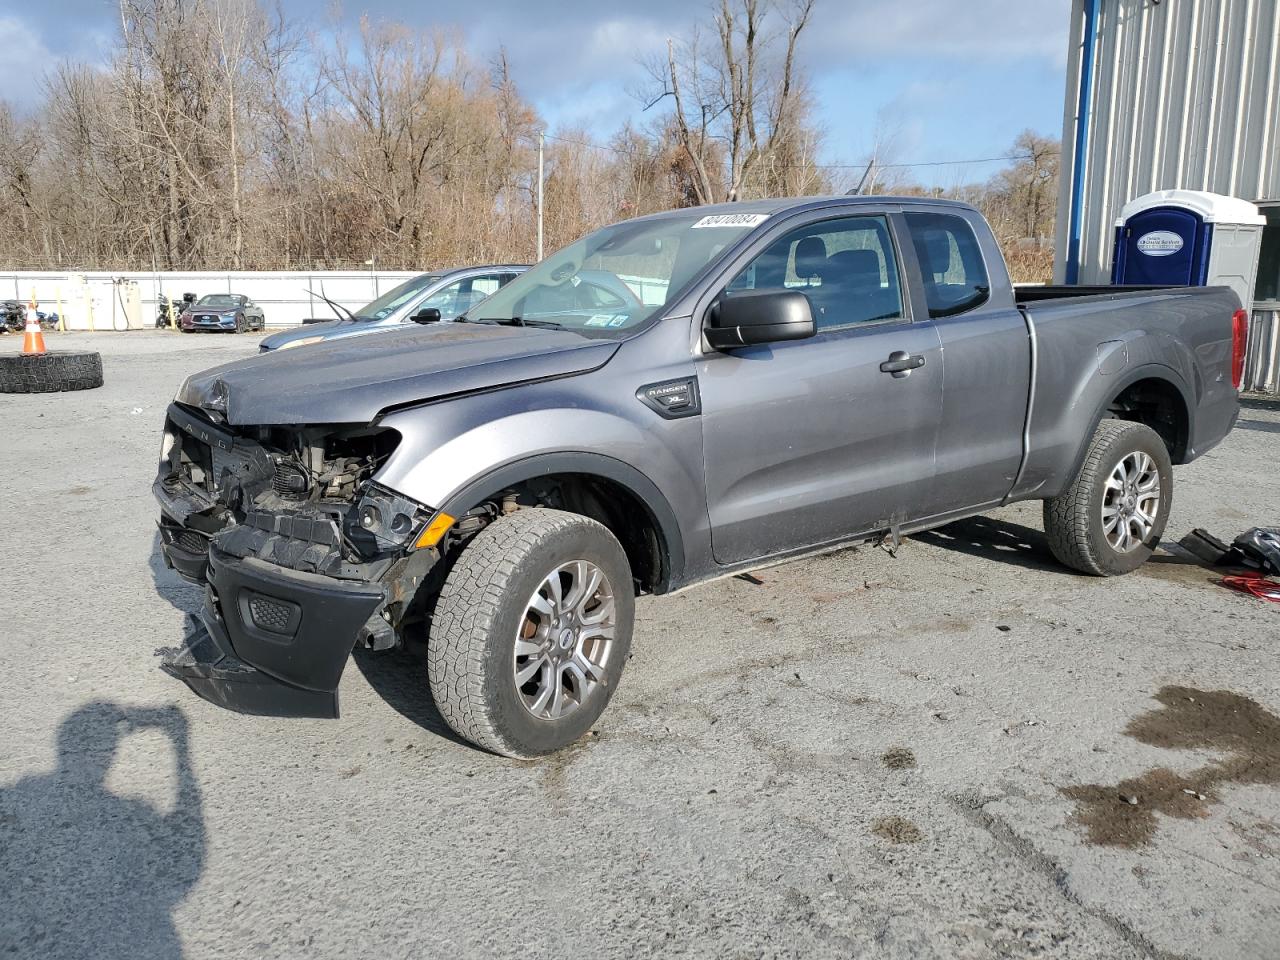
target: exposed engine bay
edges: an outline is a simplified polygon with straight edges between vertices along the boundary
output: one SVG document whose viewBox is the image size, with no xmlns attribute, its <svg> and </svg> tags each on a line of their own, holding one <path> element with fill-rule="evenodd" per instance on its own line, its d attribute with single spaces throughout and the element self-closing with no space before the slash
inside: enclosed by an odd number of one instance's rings
<svg viewBox="0 0 1280 960">
<path fill-rule="evenodd" d="M 396 641 L 388 629 L 399 625 L 418 584 L 440 555 L 433 548 L 406 554 L 405 548 L 430 516 L 429 509 L 370 482 L 400 438 L 394 430 L 346 425 L 331 426 L 230 428 L 213 422 L 203 413 L 175 404 L 170 409 L 159 472 L 153 488 L 162 505 L 160 528 L 167 560 L 183 577 L 204 583 L 210 546 L 236 558 L 253 558 L 291 570 L 364 583 L 383 582 L 388 598 L 363 639 L 372 646 L 389 646 Z"/>
</svg>

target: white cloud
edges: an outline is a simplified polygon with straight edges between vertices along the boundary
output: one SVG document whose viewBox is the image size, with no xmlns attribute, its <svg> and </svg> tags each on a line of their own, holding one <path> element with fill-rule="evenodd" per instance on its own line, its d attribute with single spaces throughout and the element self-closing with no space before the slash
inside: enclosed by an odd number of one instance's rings
<svg viewBox="0 0 1280 960">
<path fill-rule="evenodd" d="M 847 0 L 818 6 L 814 22 L 814 35 L 808 37 L 811 66 L 820 70 L 824 59 L 881 61 L 903 57 L 949 57 L 972 62 L 1011 59 L 1046 59 L 1056 64 L 1064 62 L 1070 6 L 1064 0 L 870 0 Z"/>
<path fill-rule="evenodd" d="M 24 21 L 12 16 L 0 16 L 0 50 L 4 50 L 6 63 L 3 75 L 3 84 L 0 88 L 0 97 L 20 107 L 30 106 L 38 100 L 41 94 L 43 77 L 50 68 L 56 65 L 57 59 L 36 31 Z"/>
</svg>

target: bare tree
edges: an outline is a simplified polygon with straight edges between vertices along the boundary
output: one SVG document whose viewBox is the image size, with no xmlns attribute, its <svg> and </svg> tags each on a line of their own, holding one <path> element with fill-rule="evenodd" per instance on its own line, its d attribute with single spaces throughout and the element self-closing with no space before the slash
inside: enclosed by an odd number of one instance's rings
<svg viewBox="0 0 1280 960">
<path fill-rule="evenodd" d="M 766 0 L 721 0 L 712 18 L 715 43 L 708 48 L 697 29 L 687 42 L 668 40 L 666 61 L 648 64 L 655 87 L 646 104 L 646 109 L 669 100 L 674 138 L 690 166 L 693 199 L 699 204 L 741 199 L 757 169 L 786 149 L 793 149 L 813 132 L 804 131 L 808 113 L 802 76 L 796 62 L 797 44 L 812 15 L 815 0 L 791 0 L 784 10 Z"/>
</svg>

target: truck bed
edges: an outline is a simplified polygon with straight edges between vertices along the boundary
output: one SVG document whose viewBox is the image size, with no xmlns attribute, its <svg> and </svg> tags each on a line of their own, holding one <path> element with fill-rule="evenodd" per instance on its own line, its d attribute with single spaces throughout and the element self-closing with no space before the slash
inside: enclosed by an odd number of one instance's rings
<svg viewBox="0 0 1280 960">
<path fill-rule="evenodd" d="M 1116 287 L 1015 287 L 1015 297 L 1026 319 L 1033 349 L 1033 382 L 1028 413 L 1025 464 L 1016 492 L 1020 496 L 1055 496 L 1075 471 L 1092 427 L 1119 395 L 1125 395 L 1124 408 L 1144 403 L 1144 381 L 1164 381 L 1152 389 L 1176 389 L 1184 413 L 1168 426 L 1174 463 L 1191 461 L 1221 440 L 1231 428 L 1237 412 L 1236 392 L 1231 382 L 1232 316 L 1240 308 L 1235 293 L 1226 287 Z"/>
<path fill-rule="evenodd" d="M 1115 285 L 1014 285 L 1014 293 L 1018 305 L 1047 301 L 1099 296 L 1112 296 L 1128 293 L 1180 289 L 1174 286 L 1144 285 L 1119 286 Z"/>
</svg>

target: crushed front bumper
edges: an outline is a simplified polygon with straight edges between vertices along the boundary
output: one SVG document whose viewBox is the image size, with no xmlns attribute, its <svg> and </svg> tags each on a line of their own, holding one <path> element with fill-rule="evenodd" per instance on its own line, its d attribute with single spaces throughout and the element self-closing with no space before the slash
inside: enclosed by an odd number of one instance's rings
<svg viewBox="0 0 1280 960">
<path fill-rule="evenodd" d="M 183 649 L 164 658 L 161 668 L 184 682 L 203 699 L 240 712 L 275 716 L 334 717 L 338 715 L 337 687 L 347 660 L 361 630 L 385 599 L 380 584 L 336 580 L 330 577 L 291 570 L 251 558 L 237 558 L 211 545 L 208 556 L 208 588 L 199 626 L 190 631 Z"/>
</svg>

